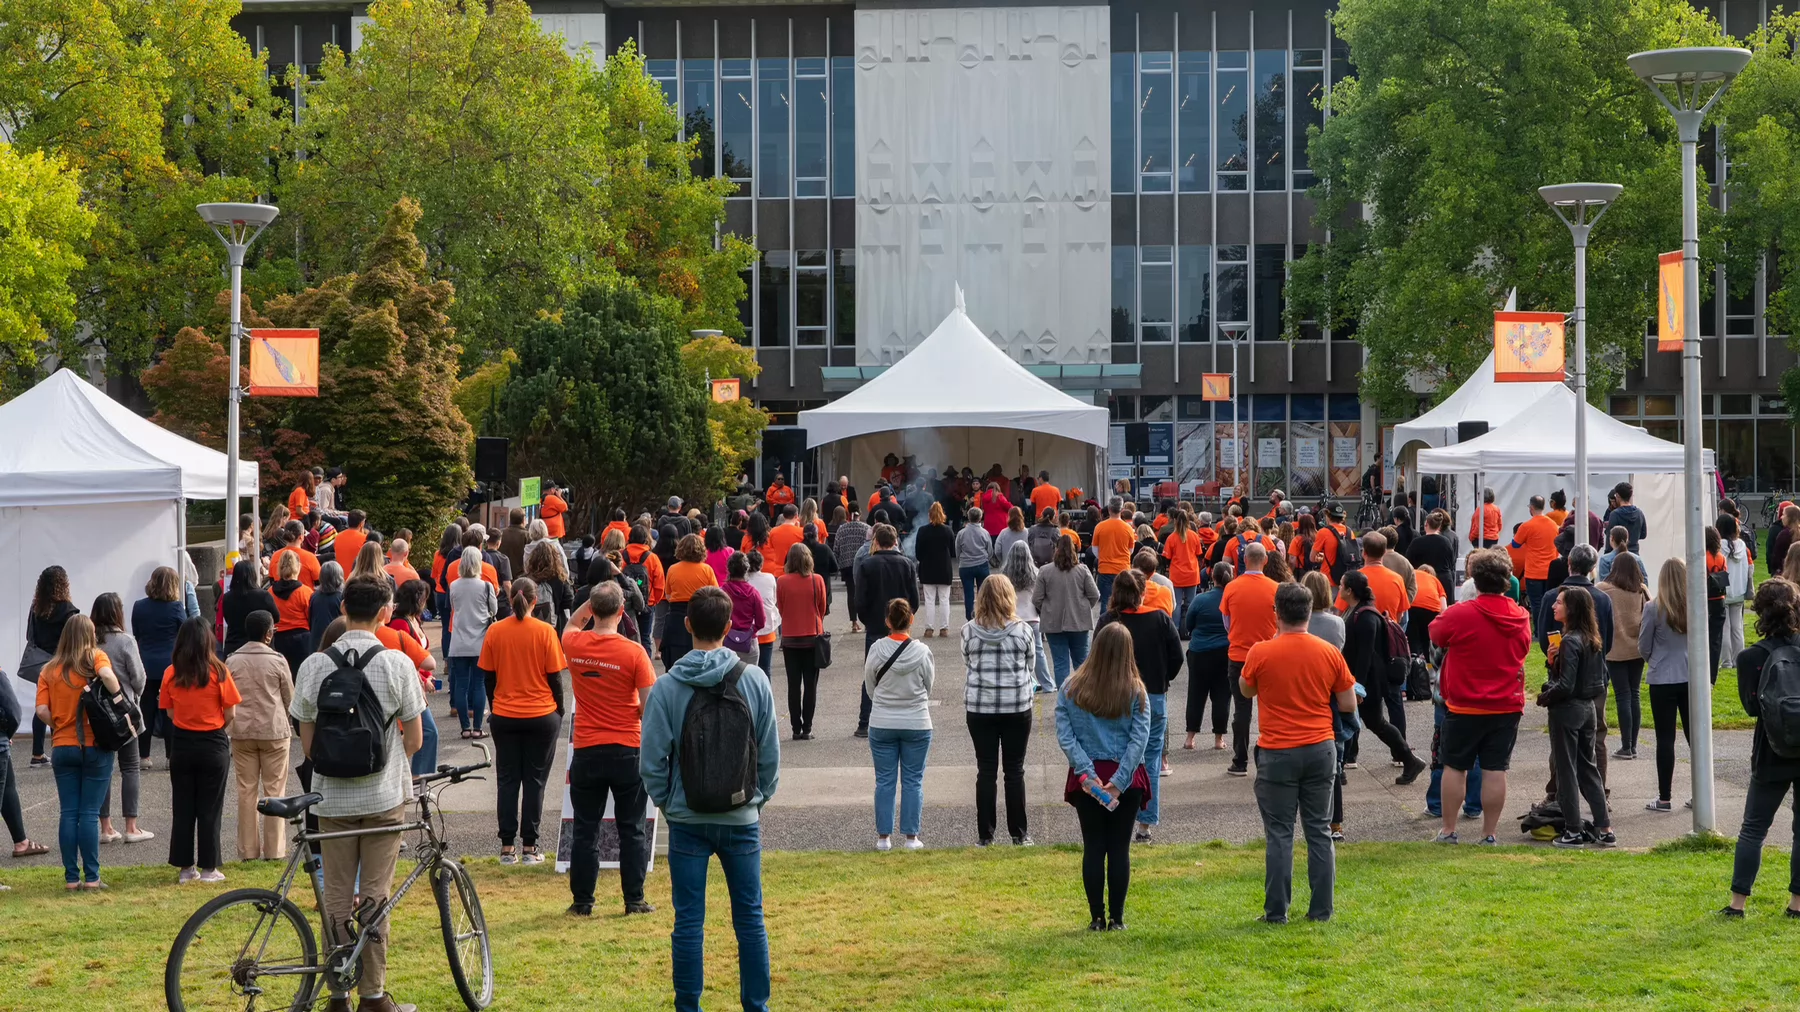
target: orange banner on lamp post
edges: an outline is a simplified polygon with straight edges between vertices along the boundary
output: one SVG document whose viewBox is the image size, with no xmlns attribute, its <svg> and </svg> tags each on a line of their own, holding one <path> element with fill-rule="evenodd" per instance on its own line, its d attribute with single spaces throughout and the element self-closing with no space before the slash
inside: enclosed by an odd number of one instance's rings
<svg viewBox="0 0 1800 1012">
<path fill-rule="evenodd" d="M 1685 290 L 1683 271 L 1683 252 L 1675 251 L 1658 255 L 1658 275 L 1659 281 L 1657 331 L 1657 352 L 1680 352 L 1684 348 Z"/>
<path fill-rule="evenodd" d="M 1208 402 L 1217 401 L 1226 402 L 1232 399 L 1231 382 L 1232 376 L 1228 373 L 1217 374 L 1203 374 L 1201 378 L 1202 396 L 1203 401 Z"/>
<path fill-rule="evenodd" d="M 318 397 L 319 365 L 319 331 L 315 329 L 291 329 L 253 328 L 246 331 L 250 340 L 248 395 L 256 396 Z"/>
<path fill-rule="evenodd" d="M 727 403 L 739 400 L 741 396 L 741 380 L 737 378 L 725 378 L 711 380 L 711 395 L 714 402 L 721 403 Z"/>
<path fill-rule="evenodd" d="M 1565 314 L 1557 313 L 1499 311 L 1494 317 L 1495 378 L 1497 382 L 1532 382 L 1563 381 L 1565 374 Z"/>
</svg>

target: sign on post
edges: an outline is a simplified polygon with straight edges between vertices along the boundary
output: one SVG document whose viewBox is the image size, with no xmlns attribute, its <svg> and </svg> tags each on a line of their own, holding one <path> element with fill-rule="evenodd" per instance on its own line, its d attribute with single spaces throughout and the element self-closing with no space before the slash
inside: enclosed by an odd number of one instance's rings
<svg viewBox="0 0 1800 1012">
<path fill-rule="evenodd" d="M 1683 271 L 1683 252 L 1675 251 L 1658 255 L 1658 273 L 1659 281 L 1657 348 L 1658 352 L 1678 352 L 1683 351 L 1685 314 L 1684 309 L 1685 291 Z"/>
<path fill-rule="evenodd" d="M 541 491 L 541 477 L 529 477 L 520 479 L 521 508 L 528 508 L 540 505 L 542 500 Z"/>
<path fill-rule="evenodd" d="M 251 396 L 318 397 L 319 368 L 319 330 L 304 329 L 250 328 L 246 332 L 249 338 L 249 377 L 248 392 Z"/>
</svg>

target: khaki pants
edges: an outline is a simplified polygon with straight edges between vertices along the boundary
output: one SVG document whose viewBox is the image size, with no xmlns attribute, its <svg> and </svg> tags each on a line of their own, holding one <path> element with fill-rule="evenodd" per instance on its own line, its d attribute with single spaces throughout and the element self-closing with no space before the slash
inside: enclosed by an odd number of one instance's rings
<svg viewBox="0 0 1800 1012">
<path fill-rule="evenodd" d="M 360 895 L 363 902 L 383 903 L 387 900 L 398 861 L 401 833 L 384 834 L 320 841 L 326 918 L 339 942 L 348 936 L 342 925 L 352 919 L 360 869 Z M 356 989 L 365 999 L 385 994 L 385 982 L 388 926 L 384 924 L 370 937 L 362 955 L 362 973 Z M 405 821 L 406 809 L 404 804 L 382 813 L 350 818 L 319 817 L 319 832 L 326 833 L 400 825 Z"/>
<path fill-rule="evenodd" d="M 289 740 L 232 739 L 231 754 L 237 790 L 237 846 L 240 860 L 280 860 L 286 857 L 286 823 L 282 820 L 260 815 L 255 808 L 260 798 L 285 796 L 288 775 Z"/>
</svg>

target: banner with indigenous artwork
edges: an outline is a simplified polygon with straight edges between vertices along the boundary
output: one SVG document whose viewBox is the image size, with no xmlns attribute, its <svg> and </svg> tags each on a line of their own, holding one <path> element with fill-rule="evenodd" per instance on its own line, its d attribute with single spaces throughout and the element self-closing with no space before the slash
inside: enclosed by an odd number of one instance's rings
<svg viewBox="0 0 1800 1012">
<path fill-rule="evenodd" d="M 293 329 L 251 328 L 246 331 L 249 341 L 249 377 L 248 392 L 250 396 L 318 397 L 319 375 L 319 331 L 315 329 Z"/>
<path fill-rule="evenodd" d="M 1499 311 L 1494 315 L 1495 382 L 1530 382 L 1563 381 L 1565 374 L 1565 315 L 1557 313 Z"/>
<path fill-rule="evenodd" d="M 1361 470 L 1359 466 L 1360 456 L 1360 422 L 1333 422 L 1329 424 L 1330 442 L 1330 471 L 1331 495 L 1341 497 L 1359 495 Z"/>
<path fill-rule="evenodd" d="M 1295 421 L 1290 424 L 1290 458 L 1288 483 L 1286 490 L 1291 498 L 1298 500 L 1316 498 L 1325 492 L 1327 472 L 1326 427 L 1324 423 Z"/>
<path fill-rule="evenodd" d="M 1685 292 L 1682 251 L 1659 254 L 1658 278 L 1659 288 L 1657 326 L 1657 351 L 1662 352 L 1679 352 L 1683 350 L 1685 315 Z"/>
</svg>

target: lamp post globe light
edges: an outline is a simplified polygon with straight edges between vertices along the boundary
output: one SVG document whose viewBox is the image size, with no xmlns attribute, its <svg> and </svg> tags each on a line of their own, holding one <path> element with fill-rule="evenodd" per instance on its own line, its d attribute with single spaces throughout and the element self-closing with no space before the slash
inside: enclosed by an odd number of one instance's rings
<svg viewBox="0 0 1800 1012">
<path fill-rule="evenodd" d="M 1574 305 L 1575 327 L 1574 366 L 1578 401 L 1575 419 L 1576 486 L 1574 508 L 1578 537 L 1586 542 L 1590 476 L 1588 460 L 1586 413 L 1588 396 L 1586 339 L 1586 264 L 1589 232 L 1624 189 L 1620 184 L 1598 183 L 1570 183 L 1540 187 L 1538 192 L 1568 228 L 1573 238 L 1575 255 Z"/>
<path fill-rule="evenodd" d="M 1688 608 L 1688 662 L 1690 694 L 1693 822 L 1695 833 L 1715 831 L 1712 758 L 1711 683 L 1698 674 L 1710 670 L 1709 642 L 1691 631 L 1707 629 L 1703 510 L 1701 417 L 1697 197 L 1696 149 L 1704 121 L 1733 79 L 1746 66 L 1752 55 L 1748 49 L 1725 47 L 1690 47 L 1641 52 L 1626 58 L 1630 69 L 1674 116 L 1681 148 L 1683 273 L 1682 369 L 1683 383 L 1684 502 Z"/>
<path fill-rule="evenodd" d="M 230 271 L 230 318 L 227 448 L 227 489 L 225 514 L 228 568 L 237 562 L 236 524 L 239 513 L 239 484 L 240 402 L 242 397 L 240 360 L 242 269 L 247 249 L 279 213 L 275 206 L 251 203 L 207 203 L 197 205 L 197 212 L 227 248 Z"/>
</svg>

